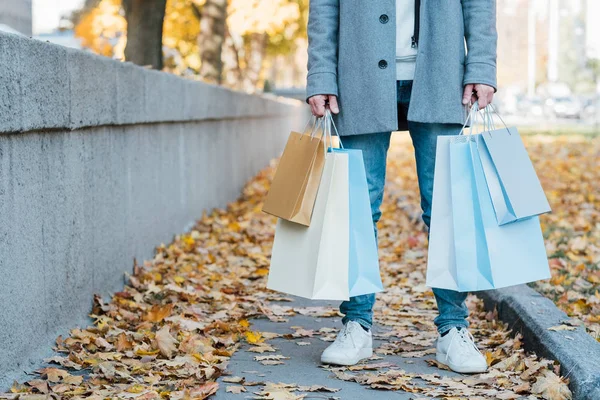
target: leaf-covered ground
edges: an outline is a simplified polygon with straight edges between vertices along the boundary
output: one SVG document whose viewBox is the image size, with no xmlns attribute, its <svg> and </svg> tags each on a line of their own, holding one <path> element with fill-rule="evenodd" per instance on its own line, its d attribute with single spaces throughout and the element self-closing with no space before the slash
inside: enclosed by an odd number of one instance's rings
<svg viewBox="0 0 600 400">
<path fill-rule="evenodd" d="M 240 199 L 226 208 L 203 216 L 189 233 L 177 236 L 172 244 L 159 246 L 153 259 L 135 267 L 128 285 L 110 299 L 94 298 L 93 327 L 72 330 L 69 336 L 56 340 L 57 354 L 27 382 L 15 383 L 11 392 L 0 398 L 40 399 L 45 398 L 204 399 L 217 391 L 216 379 L 227 372 L 227 362 L 243 341 L 255 345 L 256 361 L 277 368 L 280 362 L 293 363 L 269 344 L 269 340 L 282 335 L 252 330 L 252 318 L 262 318 L 283 321 L 288 314 L 338 316 L 335 310 L 285 308 L 278 304 L 285 296 L 265 290 L 275 219 L 259 211 L 274 169 L 270 168 L 262 172 L 246 186 Z M 443 377 L 437 374 L 415 375 L 378 361 L 378 357 L 394 354 L 410 357 L 431 356 L 436 334 L 432 320 L 436 314 L 434 297 L 424 283 L 426 252 L 426 233 L 421 222 L 412 148 L 405 134 L 395 138 L 389 160 L 388 184 L 380 231 L 380 249 L 382 273 L 387 291 L 378 296 L 375 320 L 388 330 L 378 338 L 385 339 L 373 359 L 357 367 L 329 369 L 338 379 L 381 390 L 402 390 L 416 393 L 416 398 L 516 399 L 520 398 L 571 399 L 571 394 L 563 379 L 557 375 L 558 365 L 522 351 L 522 338 L 512 338 L 506 327 L 474 297 L 469 298 L 471 328 L 491 367 L 487 374 L 469 376 Z M 553 281 L 538 284 L 538 288 L 557 298 L 560 306 L 584 320 L 592 333 L 598 326 L 598 188 L 598 141 L 543 137 L 526 139 L 539 173 L 550 196 L 555 213 L 543 219 L 554 272 Z M 293 382 L 249 382 L 239 377 L 226 377 L 229 392 L 258 399 L 299 399 L 314 391 L 320 391 L 319 398 L 346 398 L 342 392 L 327 393 L 327 388 L 298 386 Z M 333 340 L 336 331 L 328 329 L 313 333 L 297 326 L 284 338 L 297 339 L 316 335 L 325 340 Z"/>
<path fill-rule="evenodd" d="M 600 342 L 600 167 L 600 137 L 586 138 L 579 136 L 534 136 L 525 138 L 529 152 L 550 202 L 553 212 L 541 218 L 552 272 L 552 280 L 534 283 L 535 289 L 554 300 L 556 304 L 570 316 L 583 322 L 591 335 Z"/>
</svg>

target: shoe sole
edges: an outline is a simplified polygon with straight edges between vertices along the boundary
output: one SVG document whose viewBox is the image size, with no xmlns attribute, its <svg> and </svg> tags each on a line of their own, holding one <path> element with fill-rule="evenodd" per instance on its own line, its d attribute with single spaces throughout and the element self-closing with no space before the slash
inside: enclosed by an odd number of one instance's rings
<svg viewBox="0 0 600 400">
<path fill-rule="evenodd" d="M 445 361 L 446 355 L 440 352 L 436 352 L 436 360 L 440 363 L 450 368 L 452 371 L 465 374 L 470 374 L 481 373 L 486 372 L 488 368 L 487 366 L 478 368 L 476 367 L 462 367 L 454 365 L 451 363 Z"/>
<path fill-rule="evenodd" d="M 351 366 L 356 364 L 360 361 L 372 357 L 373 353 L 372 348 L 363 348 L 362 350 L 361 348 L 357 357 L 352 359 L 337 359 L 333 357 L 329 358 L 321 357 L 321 362 L 324 364 L 329 364 L 345 366 Z"/>
</svg>

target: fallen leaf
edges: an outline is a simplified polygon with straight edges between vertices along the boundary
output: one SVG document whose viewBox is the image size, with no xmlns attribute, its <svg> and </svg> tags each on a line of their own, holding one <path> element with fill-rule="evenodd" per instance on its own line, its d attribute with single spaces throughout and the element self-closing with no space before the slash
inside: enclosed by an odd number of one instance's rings
<svg viewBox="0 0 600 400">
<path fill-rule="evenodd" d="M 247 349 L 247 351 L 257 353 L 274 352 L 277 350 L 276 349 L 268 345 L 261 345 L 259 346 L 254 346 Z"/>
<path fill-rule="evenodd" d="M 245 333 L 246 341 L 250 344 L 254 344 L 261 343 L 265 340 L 260 332 L 256 332 L 248 331 L 246 332 Z"/>
<path fill-rule="evenodd" d="M 226 389 L 226 393 L 240 394 L 241 393 L 246 392 L 246 390 L 244 386 L 227 386 Z"/>
<path fill-rule="evenodd" d="M 541 395 L 546 400 L 572 400 L 572 394 L 565 381 L 549 370 L 544 370 L 534 383 L 531 388 L 532 393 Z"/>
<path fill-rule="evenodd" d="M 163 306 L 157 305 L 152 306 L 148 313 L 144 317 L 145 321 L 156 323 L 161 322 L 170 315 L 173 309 L 173 304 L 168 304 Z"/>
<path fill-rule="evenodd" d="M 233 377 L 224 377 L 222 380 L 227 383 L 235 383 L 242 384 L 245 380 L 245 378 L 243 377 L 235 376 Z"/>
<path fill-rule="evenodd" d="M 176 343 L 177 345 L 177 340 L 170 335 L 169 327 L 166 325 L 156 333 L 156 344 L 159 349 L 161 354 L 167 358 L 170 359 L 177 350 Z"/>
<path fill-rule="evenodd" d="M 548 330 L 553 331 L 571 331 L 576 330 L 576 327 L 562 324 L 562 325 L 555 326 L 548 328 Z"/>
</svg>

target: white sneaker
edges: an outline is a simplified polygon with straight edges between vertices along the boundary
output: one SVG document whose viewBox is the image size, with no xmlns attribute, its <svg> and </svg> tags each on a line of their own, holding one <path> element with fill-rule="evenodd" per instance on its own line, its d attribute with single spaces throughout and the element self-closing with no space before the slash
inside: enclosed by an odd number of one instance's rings
<svg viewBox="0 0 600 400">
<path fill-rule="evenodd" d="M 348 321 L 338 334 L 336 340 L 322 353 L 321 360 L 322 363 L 348 366 L 357 364 L 361 360 L 371 357 L 373 353 L 372 348 L 372 336 L 371 331 L 365 331 L 361 325 L 355 321 Z"/>
<path fill-rule="evenodd" d="M 436 358 L 438 362 L 448 366 L 451 370 L 461 373 L 481 373 L 487 371 L 487 363 L 485 358 L 474 343 L 474 338 L 466 328 L 457 329 L 455 326 L 443 337 L 438 337 L 437 346 Z"/>
</svg>

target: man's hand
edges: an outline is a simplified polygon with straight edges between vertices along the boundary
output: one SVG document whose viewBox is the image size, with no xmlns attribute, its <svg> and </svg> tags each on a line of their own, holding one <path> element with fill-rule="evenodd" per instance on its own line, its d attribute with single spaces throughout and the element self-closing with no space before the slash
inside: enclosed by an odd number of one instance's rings
<svg viewBox="0 0 600 400">
<path fill-rule="evenodd" d="M 463 105 L 473 104 L 478 101 L 479 109 L 484 109 L 487 105 L 491 104 L 493 99 L 494 93 L 494 88 L 490 86 L 483 84 L 467 84 L 464 88 L 463 99 L 462 101 Z"/>
<path fill-rule="evenodd" d="M 310 97 L 308 101 L 310 105 L 312 114 L 317 117 L 323 117 L 328 106 L 332 113 L 337 114 L 339 113 L 339 109 L 337 101 L 337 97 L 334 95 L 317 95 Z"/>
</svg>

